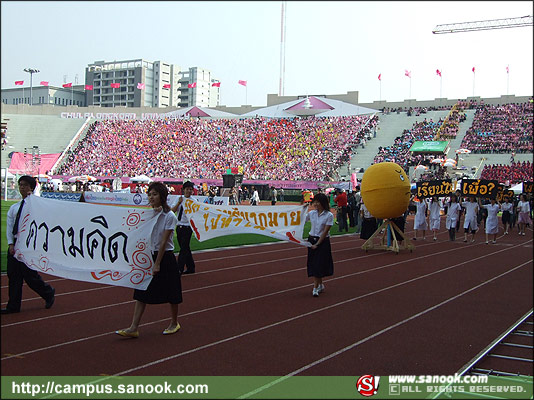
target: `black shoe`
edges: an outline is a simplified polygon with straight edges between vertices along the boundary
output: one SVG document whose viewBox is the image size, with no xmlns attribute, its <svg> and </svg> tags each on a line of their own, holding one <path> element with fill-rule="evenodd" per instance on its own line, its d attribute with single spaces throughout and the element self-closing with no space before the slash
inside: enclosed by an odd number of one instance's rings
<svg viewBox="0 0 534 400">
<path fill-rule="evenodd" d="M 2 309 L 0 311 L 1 314 L 6 314 L 17 313 L 21 311 L 19 310 L 14 310 L 6 308 Z"/>
<path fill-rule="evenodd" d="M 55 301 L 55 289 L 53 289 L 52 293 L 52 297 L 48 300 L 46 301 L 45 305 L 45 309 L 50 309 L 53 305 Z"/>
<path fill-rule="evenodd" d="M 189 270 L 189 269 L 185 271 L 184 270 L 183 274 L 193 274 L 196 272 L 193 270 Z"/>
</svg>

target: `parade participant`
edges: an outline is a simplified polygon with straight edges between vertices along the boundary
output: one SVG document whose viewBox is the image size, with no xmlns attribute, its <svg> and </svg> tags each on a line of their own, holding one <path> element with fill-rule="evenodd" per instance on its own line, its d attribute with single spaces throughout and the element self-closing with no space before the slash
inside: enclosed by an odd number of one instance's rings
<svg viewBox="0 0 534 400">
<path fill-rule="evenodd" d="M 480 205 L 480 207 L 487 209 L 487 216 L 485 224 L 486 244 L 490 243 L 489 242 L 489 235 L 493 235 L 493 239 L 492 243 L 496 243 L 496 239 L 498 231 L 498 219 L 497 215 L 500 210 L 499 204 L 497 204 L 495 199 L 490 199 L 490 204 Z"/>
<path fill-rule="evenodd" d="M 439 200 L 437 196 L 433 196 L 431 200 L 429 207 L 429 227 L 431 231 L 432 229 L 433 235 L 433 240 L 436 241 L 437 239 L 437 233 L 440 228 L 440 210 L 441 208 Z"/>
<path fill-rule="evenodd" d="M 24 175 L 18 179 L 18 188 L 23 200 L 14 204 L 10 207 L 7 213 L 6 224 L 6 233 L 8 246 L 7 263 L 8 288 L 9 298 L 6 308 L 1 310 L 1 314 L 18 313 L 21 308 L 23 283 L 25 281 L 29 287 L 45 300 L 45 309 L 51 308 L 55 300 L 55 290 L 51 285 L 47 284 L 35 270 L 29 268 L 25 264 L 14 257 L 15 251 L 15 243 L 18 238 L 19 228 L 19 223 L 23 209 L 25 200 L 30 196 L 35 189 L 36 185 L 36 181 L 32 176 Z"/>
<path fill-rule="evenodd" d="M 502 216 L 503 217 L 501 217 L 505 235 L 509 234 L 508 230 L 510 225 L 512 213 L 513 213 L 513 205 L 508 197 L 504 197 L 504 203 L 501 204 Z"/>
<path fill-rule="evenodd" d="M 527 201 L 525 193 L 520 195 L 520 200 L 517 206 L 518 221 L 519 227 L 519 235 L 525 235 L 525 231 L 526 225 L 531 225 L 530 211 L 531 211 L 529 202 Z"/>
<path fill-rule="evenodd" d="M 428 228 L 427 218 L 426 214 L 428 206 L 425 199 L 421 199 L 415 202 L 416 210 L 416 214 L 414 220 L 414 231 L 415 231 L 414 235 L 413 240 L 417 240 L 417 234 L 418 230 L 422 230 L 422 240 L 426 240 L 425 233 Z"/>
<path fill-rule="evenodd" d="M 182 185 L 183 196 L 179 198 L 178 202 L 171 209 L 175 214 L 178 210 L 178 218 L 176 230 L 177 234 L 177 241 L 180 248 L 179 254 L 177 258 L 179 272 L 185 274 L 191 274 L 195 273 L 195 264 L 190 247 L 190 243 L 193 231 L 190 225 L 189 220 L 184 210 L 183 204 L 184 198 L 186 199 L 190 198 L 193 193 L 194 187 L 193 182 L 187 181 Z"/>
<path fill-rule="evenodd" d="M 308 240 L 312 245 L 308 250 L 307 269 L 308 277 L 314 277 L 314 286 L 311 294 L 316 298 L 325 288 L 323 282 L 324 277 L 333 275 L 333 261 L 329 233 L 330 229 L 333 224 L 333 215 L 329 210 L 329 204 L 327 196 L 323 193 L 319 193 L 313 198 L 312 205 L 316 208 L 308 213 L 306 217 L 307 221 L 311 221 L 311 227 Z"/>
<path fill-rule="evenodd" d="M 475 197 L 469 197 L 469 201 L 465 201 L 461 203 L 462 207 L 466 210 L 465 214 L 464 223 L 464 242 L 468 242 L 468 234 L 470 231 L 472 236 L 471 238 L 471 242 L 475 241 L 474 237 L 478 229 L 477 219 L 478 209 L 479 208 L 477 203 Z"/>
<path fill-rule="evenodd" d="M 450 241 L 455 241 L 456 229 L 457 221 L 458 221 L 461 208 L 457 201 L 457 197 L 456 194 L 452 194 L 448 203 L 448 207 L 446 221 L 446 228 L 449 232 L 449 237 Z"/>
<path fill-rule="evenodd" d="M 114 332 L 122 337 L 133 338 L 139 337 L 139 324 L 147 304 L 158 304 L 169 303 L 171 311 L 171 323 L 163 332 L 164 335 L 175 334 L 180 328 L 178 321 L 178 304 L 182 302 L 182 291 L 180 275 L 174 254 L 173 233 L 178 220 L 167 203 L 168 191 L 165 185 L 160 182 L 152 182 L 148 189 L 148 201 L 158 218 L 152 232 L 151 241 L 151 248 L 154 262 L 153 269 L 153 277 L 147 289 L 143 290 L 135 289 L 134 294 L 135 304 L 133 318 L 130 327 Z"/>
</svg>

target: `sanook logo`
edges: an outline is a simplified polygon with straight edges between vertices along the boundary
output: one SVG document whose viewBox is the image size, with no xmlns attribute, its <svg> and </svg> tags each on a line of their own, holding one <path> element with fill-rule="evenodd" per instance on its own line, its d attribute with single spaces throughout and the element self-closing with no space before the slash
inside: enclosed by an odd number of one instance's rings
<svg viewBox="0 0 534 400">
<path fill-rule="evenodd" d="M 356 384 L 356 388 L 359 393 L 363 396 L 368 397 L 375 395 L 378 391 L 380 378 L 379 376 L 365 375 L 359 378 Z"/>
</svg>

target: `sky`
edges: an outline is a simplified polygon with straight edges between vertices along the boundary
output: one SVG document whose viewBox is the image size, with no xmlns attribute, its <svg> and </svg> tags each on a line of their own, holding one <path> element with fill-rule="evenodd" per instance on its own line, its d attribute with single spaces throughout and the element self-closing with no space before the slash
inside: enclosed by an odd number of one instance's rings
<svg viewBox="0 0 534 400">
<path fill-rule="evenodd" d="M 458 99 L 470 96 L 497 97 L 502 95 L 531 96 L 533 92 L 533 28 L 525 27 L 437 35 L 431 32 L 437 25 L 533 15 L 533 1 L 384 2 L 288 1 L 286 11 L 285 66 L 284 94 L 289 96 L 306 95 L 332 95 L 358 91 L 360 104 L 381 100 L 393 102 L 406 99 L 431 100 L 438 98 Z M 213 77 L 221 81 L 221 105 L 232 106 L 267 106 L 267 94 L 278 94 L 280 78 L 281 1 L 220 1 L 214 2 L 164 1 L 101 1 L 1 1 L 1 88 L 13 88 L 15 81 L 22 80 L 29 86 L 29 75 L 24 68 L 35 68 L 41 71 L 33 76 L 34 85 L 44 80 L 56 86 L 69 82 L 84 84 L 86 65 L 99 60 L 110 61 L 142 58 L 149 61 L 159 60 L 179 65 L 183 69 L 196 66 L 210 70 Z M 247 80 L 247 88 L 238 84 L 238 80 Z M 411 79 L 405 76 L 405 70 L 411 71 Z M 435 72 L 441 70 L 442 78 Z"/>
</svg>

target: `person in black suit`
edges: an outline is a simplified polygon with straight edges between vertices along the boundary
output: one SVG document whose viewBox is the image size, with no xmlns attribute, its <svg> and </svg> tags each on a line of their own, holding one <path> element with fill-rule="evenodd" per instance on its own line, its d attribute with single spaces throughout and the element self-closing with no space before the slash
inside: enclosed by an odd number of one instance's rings
<svg viewBox="0 0 534 400">
<path fill-rule="evenodd" d="M 14 257 L 15 251 L 14 247 L 18 234 L 18 229 L 25 201 L 32 193 L 36 186 L 36 181 L 32 176 L 25 175 L 20 177 L 18 181 L 19 191 L 22 196 L 23 200 L 12 205 L 8 211 L 6 225 L 6 234 L 9 247 L 7 257 L 7 267 L 9 300 L 5 309 L 1 309 L 1 314 L 18 313 L 21 308 L 23 282 L 25 281 L 31 289 L 41 296 L 45 301 L 45 309 L 51 308 L 55 300 L 55 290 L 51 285 L 47 284 L 35 270 L 31 269 Z"/>
</svg>

